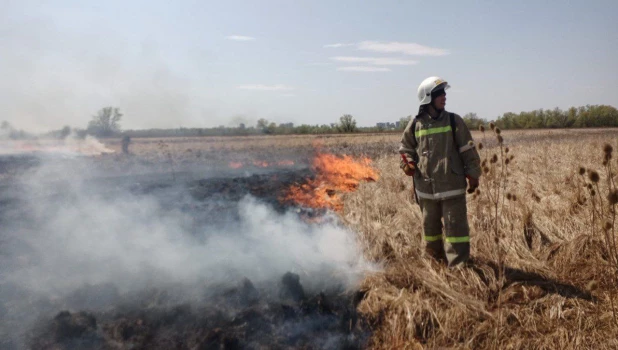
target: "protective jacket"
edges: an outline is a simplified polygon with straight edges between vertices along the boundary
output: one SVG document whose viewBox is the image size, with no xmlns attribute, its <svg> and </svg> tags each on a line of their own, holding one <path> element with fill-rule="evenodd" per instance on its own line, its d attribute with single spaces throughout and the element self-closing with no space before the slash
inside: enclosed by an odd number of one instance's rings
<svg viewBox="0 0 618 350">
<path fill-rule="evenodd" d="M 408 160 L 416 162 L 416 170 L 414 176 L 416 194 L 420 199 L 439 200 L 451 198 L 465 194 L 467 185 L 466 176 L 477 178 L 481 177 L 480 159 L 469 130 L 460 116 L 443 110 L 437 118 L 433 118 L 425 111 L 409 122 L 403 134 L 399 152 L 405 155 Z"/>
</svg>

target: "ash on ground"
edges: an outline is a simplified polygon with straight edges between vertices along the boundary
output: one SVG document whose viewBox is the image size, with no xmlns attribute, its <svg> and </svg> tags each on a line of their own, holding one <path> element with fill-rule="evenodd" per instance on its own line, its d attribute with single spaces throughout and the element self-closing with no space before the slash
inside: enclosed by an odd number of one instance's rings
<svg viewBox="0 0 618 350">
<path fill-rule="evenodd" d="M 0 349 L 266 349 L 291 348 L 320 349 L 363 348 L 369 336 L 368 327 L 355 310 L 364 295 L 355 289 L 349 273 L 362 274 L 362 265 L 352 235 L 332 219 L 313 226 L 298 217 L 324 214 L 280 202 L 286 188 L 312 178 L 311 169 L 302 166 L 262 169 L 176 169 L 174 173 L 162 172 L 112 175 L 98 168 L 92 158 L 54 160 L 35 158 L 2 158 L 0 173 L 12 175 L 8 178 L 0 177 Z"/>
<path fill-rule="evenodd" d="M 28 340 L 29 347 L 35 349 L 287 349 L 292 348 L 315 349 L 356 349 L 363 348 L 368 338 L 367 326 L 356 312 L 356 306 L 362 298 L 361 292 L 305 294 L 298 275 L 286 272 L 279 283 L 277 296 L 256 288 L 249 279 L 242 280 L 237 287 L 209 291 L 200 304 L 183 303 L 169 306 L 169 292 L 154 290 L 148 295 L 119 297 L 116 307 L 107 311 L 61 311 L 50 320 L 40 322 L 31 333 Z"/>
</svg>

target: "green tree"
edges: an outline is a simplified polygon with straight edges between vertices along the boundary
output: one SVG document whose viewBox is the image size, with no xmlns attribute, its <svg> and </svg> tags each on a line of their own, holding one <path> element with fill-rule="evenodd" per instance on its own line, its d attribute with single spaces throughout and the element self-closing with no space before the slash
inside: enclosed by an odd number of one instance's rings
<svg viewBox="0 0 618 350">
<path fill-rule="evenodd" d="M 108 137 L 117 134 L 121 131 L 120 122 L 122 115 L 119 110 L 119 108 L 105 107 L 98 112 L 92 119 L 89 123 L 87 129 L 89 133 L 99 137 Z"/>
<path fill-rule="evenodd" d="M 356 126 L 356 122 L 352 115 L 348 114 L 346 114 L 342 116 L 341 115 L 339 123 L 337 127 L 338 131 L 346 133 L 355 132 L 357 128 Z"/>
<path fill-rule="evenodd" d="M 404 130 L 412 119 L 413 119 L 413 117 L 412 115 L 408 115 L 408 116 L 400 118 L 399 123 L 399 128 L 400 130 Z"/>
</svg>

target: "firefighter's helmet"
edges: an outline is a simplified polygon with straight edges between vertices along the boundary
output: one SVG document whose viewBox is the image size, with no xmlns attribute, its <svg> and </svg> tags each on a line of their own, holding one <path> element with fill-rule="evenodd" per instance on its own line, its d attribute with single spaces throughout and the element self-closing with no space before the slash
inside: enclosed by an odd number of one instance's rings
<svg viewBox="0 0 618 350">
<path fill-rule="evenodd" d="M 418 98 L 420 102 L 420 105 L 425 105 L 431 103 L 432 98 L 430 94 L 434 91 L 442 89 L 447 90 L 450 86 L 448 82 L 437 76 L 431 76 L 433 77 L 426 78 L 420 85 L 418 89 Z"/>
</svg>

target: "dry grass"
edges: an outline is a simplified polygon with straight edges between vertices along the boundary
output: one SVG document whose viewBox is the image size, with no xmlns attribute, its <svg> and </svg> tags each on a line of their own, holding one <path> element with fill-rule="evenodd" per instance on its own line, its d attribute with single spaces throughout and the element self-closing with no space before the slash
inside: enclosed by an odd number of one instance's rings
<svg viewBox="0 0 618 350">
<path fill-rule="evenodd" d="M 367 278 L 361 287 L 368 292 L 359 309 L 371 317 L 375 326 L 372 347 L 382 349 L 402 348 L 525 349 L 618 349 L 618 326 L 614 306 L 618 309 L 615 252 L 614 248 L 613 210 L 606 197 L 611 187 L 603 161 L 603 144 L 611 144 L 615 150 L 618 146 L 615 130 L 591 132 L 502 132 L 506 145 L 514 156 L 503 175 L 499 148 L 491 135 L 493 147 L 484 147 L 482 154 L 490 159 L 495 153 L 499 156 L 493 170 L 482 179 L 480 195 L 467 196 L 474 263 L 471 267 L 448 269 L 438 265 L 423 255 L 419 207 L 413 203 L 410 180 L 398 169 L 399 158 L 394 154 L 384 155 L 375 161 L 382 175 L 380 181 L 362 185 L 359 190 L 346 197 L 344 220 L 360 234 L 367 258 L 384 263 L 384 270 Z M 593 187 L 597 193 L 593 198 L 583 184 L 591 182 L 588 173 L 579 176 L 579 166 L 599 171 L 600 179 Z M 607 236 L 602 227 L 609 218 L 612 226 Z M 494 201 L 498 197 L 498 214 L 494 215 Z M 611 159 L 613 170 L 618 166 L 616 159 Z M 483 138 L 476 132 L 475 137 L 479 142 Z"/>
</svg>

